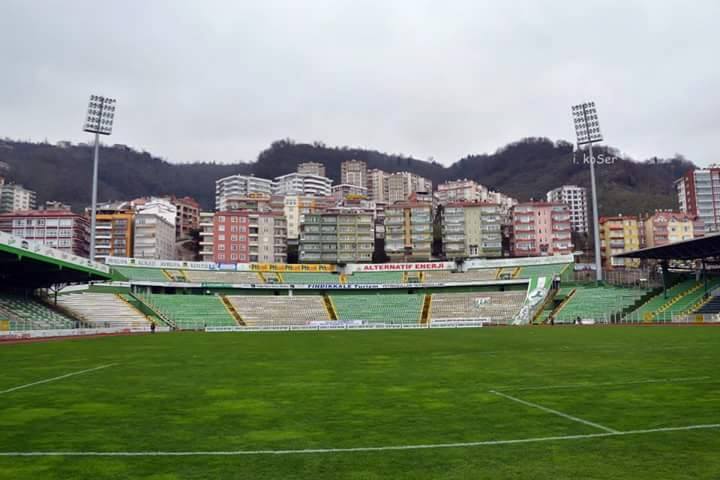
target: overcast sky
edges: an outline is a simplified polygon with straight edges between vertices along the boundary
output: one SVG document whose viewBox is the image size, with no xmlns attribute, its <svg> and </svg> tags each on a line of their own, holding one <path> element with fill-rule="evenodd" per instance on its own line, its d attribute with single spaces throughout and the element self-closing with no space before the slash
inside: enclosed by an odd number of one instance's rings
<svg viewBox="0 0 720 480">
<path fill-rule="evenodd" d="M 574 140 L 569 105 L 591 99 L 596 100 L 606 142 L 637 159 L 681 153 L 701 166 L 716 162 L 720 125 L 720 65 L 718 61 L 720 4 L 718 0 L 666 1 L 538 1 L 306 0 L 162 1 L 1 0 L 0 15 L 0 137 L 82 141 L 90 138 L 80 130 L 90 92 L 118 98 L 115 132 L 109 142 L 128 144 L 176 162 L 202 160 L 224 162 L 251 161 L 274 140 L 288 137 L 300 142 L 322 141 L 329 145 L 359 146 L 451 163 L 468 154 L 489 152 L 528 135 Z"/>
</svg>

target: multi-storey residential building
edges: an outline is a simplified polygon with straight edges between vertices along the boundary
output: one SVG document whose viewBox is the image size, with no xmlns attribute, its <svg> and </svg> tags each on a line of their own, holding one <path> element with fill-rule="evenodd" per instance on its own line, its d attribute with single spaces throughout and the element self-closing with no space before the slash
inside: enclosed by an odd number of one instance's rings
<svg viewBox="0 0 720 480">
<path fill-rule="evenodd" d="M 340 202 L 344 201 L 347 198 L 362 197 L 367 198 L 368 189 L 366 188 L 348 184 L 341 184 L 332 186 L 332 196 L 335 201 Z"/>
<path fill-rule="evenodd" d="M 238 210 L 265 211 L 273 211 L 276 203 L 282 204 L 282 197 L 278 196 L 272 196 L 267 194 L 253 193 L 246 196 L 234 196 L 226 198 L 224 203 L 226 207 L 225 211 Z"/>
<path fill-rule="evenodd" d="M 287 237 L 289 241 L 297 241 L 300 234 L 300 227 L 304 220 L 305 215 L 321 212 L 332 206 L 332 203 L 329 197 L 321 197 L 297 195 L 289 195 L 284 197 L 283 215 L 285 216 L 287 224 Z"/>
<path fill-rule="evenodd" d="M 399 202 L 385 208 L 385 251 L 392 261 L 398 261 L 430 260 L 432 252 L 433 230 L 433 211 L 431 203 L 407 202 Z"/>
<path fill-rule="evenodd" d="M 501 214 L 499 205 L 495 204 L 468 202 L 452 202 L 445 206 L 442 213 L 442 230 L 443 250 L 446 258 L 451 259 L 474 257 L 502 257 L 502 247 Z"/>
<path fill-rule="evenodd" d="M 662 246 L 671 243 L 702 237 L 704 234 L 704 226 L 699 218 L 691 216 L 685 213 L 669 211 L 656 211 L 653 215 L 644 219 L 640 227 L 644 232 L 644 245 L 641 241 L 641 247 L 651 247 Z"/>
<path fill-rule="evenodd" d="M 547 202 L 558 202 L 568 205 L 570 211 L 571 221 L 571 226 L 573 231 L 584 234 L 588 232 L 588 215 L 586 189 L 573 185 L 564 185 L 546 193 Z"/>
<path fill-rule="evenodd" d="M 388 181 L 390 174 L 382 170 L 376 169 L 368 170 L 367 182 L 368 198 L 373 201 L 380 203 L 387 203 L 389 198 L 389 190 Z"/>
<path fill-rule="evenodd" d="M 202 261 L 207 262 L 214 262 L 214 212 L 200 212 L 199 219 L 200 239 L 199 243 L 200 249 L 199 253 Z"/>
<path fill-rule="evenodd" d="M 26 211 L 35 209 L 36 205 L 36 192 L 24 188 L 20 185 L 14 184 L 6 184 L 3 179 L 3 183 L 0 183 L 0 213 L 8 213 L 18 211 Z"/>
<path fill-rule="evenodd" d="M 326 169 L 323 163 L 316 162 L 306 162 L 298 164 L 297 173 L 303 174 L 307 174 L 325 177 L 326 175 Z"/>
<path fill-rule="evenodd" d="M 268 179 L 244 175 L 234 175 L 216 180 L 216 210 L 223 211 L 228 209 L 228 200 L 240 197 L 247 197 L 256 193 L 268 195 L 272 195 L 273 185 L 273 181 Z"/>
<path fill-rule="evenodd" d="M 614 258 L 614 255 L 631 251 L 636 250 L 640 248 L 640 225 L 637 217 L 633 216 L 617 215 L 619 216 L 600 217 L 599 221 L 600 229 L 601 257 L 604 268 L 611 270 L 615 268 L 631 267 L 635 268 L 639 266 L 641 260 L 635 259 Z"/>
<path fill-rule="evenodd" d="M 67 204 L 57 201 L 46 201 L 43 205 L 39 207 L 39 210 L 52 211 L 59 211 L 57 210 L 66 211 L 71 211 L 71 206 Z"/>
<path fill-rule="evenodd" d="M 285 263 L 287 259 L 287 232 L 285 218 L 281 215 L 271 212 L 255 212 L 244 210 L 237 211 L 216 212 L 213 219 L 213 261 L 220 263 L 243 263 L 252 262 L 275 263 Z"/>
<path fill-rule="evenodd" d="M 98 209 L 96 220 L 96 232 L 95 261 L 104 262 L 108 256 L 121 257 L 133 257 L 134 252 L 133 248 L 134 232 L 134 219 L 135 213 L 130 210 Z"/>
<path fill-rule="evenodd" d="M 699 218 L 703 223 L 706 232 L 717 232 L 720 228 L 720 166 L 713 165 L 708 168 L 688 171 L 679 179 L 675 183 L 680 211 Z"/>
<path fill-rule="evenodd" d="M 517 204 L 512 211 L 512 224 L 513 236 L 511 240 L 511 254 L 517 257 L 563 255 L 572 253 L 573 246 L 571 236 L 570 212 L 568 206 L 560 203 L 548 202 L 528 202 Z"/>
<path fill-rule="evenodd" d="M 327 196 L 331 194 L 332 179 L 326 177 L 312 174 L 292 173 L 276 177 L 273 184 L 273 194 L 278 196 L 293 195 L 304 195 Z"/>
<path fill-rule="evenodd" d="M 413 193 L 432 193 L 432 182 L 429 180 L 409 172 L 397 172 L 391 174 L 388 178 L 388 203 L 403 202 L 408 200 Z"/>
<path fill-rule="evenodd" d="M 374 227 L 372 214 L 348 211 L 334 211 L 329 212 L 309 214 L 305 216 L 300 237 L 299 252 L 300 261 L 306 263 L 336 263 L 359 262 L 371 262 L 374 249 Z"/>
<path fill-rule="evenodd" d="M 135 214 L 134 223 L 133 258 L 171 260 L 175 259 L 175 245 L 176 231 L 174 223 L 169 222 L 166 217 L 157 213 L 153 213 L 148 211 Z"/>
<path fill-rule="evenodd" d="M 149 197 L 132 200 L 129 204 L 134 210 L 137 213 L 153 214 L 163 218 L 167 222 L 175 226 L 175 222 L 177 214 L 177 210 L 175 205 L 167 199 L 155 197 Z"/>
<path fill-rule="evenodd" d="M 439 185 L 436 194 L 435 194 L 439 204 L 444 205 L 454 202 L 477 202 L 486 200 L 488 189 L 474 181 L 465 179 L 445 182 Z"/>
<path fill-rule="evenodd" d="M 90 231 L 88 219 L 84 216 L 73 213 L 67 210 L 39 210 L 35 211 L 23 211 L 0 214 L 0 231 L 13 235 L 76 255 L 84 257 L 89 257 L 89 243 Z"/>
<path fill-rule="evenodd" d="M 175 226 L 176 230 L 176 239 L 184 239 L 190 237 L 191 232 L 199 228 L 199 224 L 200 204 L 194 199 L 187 196 L 181 198 L 173 196 L 165 198 L 176 206 Z"/>
<path fill-rule="evenodd" d="M 341 163 L 341 184 L 349 184 L 367 188 L 368 173 L 366 162 L 358 160 L 349 160 Z"/>
</svg>

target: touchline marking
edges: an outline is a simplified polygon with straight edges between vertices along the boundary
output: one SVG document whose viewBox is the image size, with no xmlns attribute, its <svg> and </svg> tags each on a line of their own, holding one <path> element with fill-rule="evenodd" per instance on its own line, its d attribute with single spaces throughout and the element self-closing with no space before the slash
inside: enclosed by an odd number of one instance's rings
<svg viewBox="0 0 720 480">
<path fill-rule="evenodd" d="M 701 376 L 699 377 L 685 377 L 675 378 L 653 379 L 622 382 L 581 383 L 555 385 L 533 386 L 511 386 L 511 385 L 496 387 L 497 390 L 508 390 L 519 391 L 536 390 L 565 389 L 603 386 L 617 386 L 642 384 L 665 383 L 689 383 L 713 378 L 709 376 Z"/>
<path fill-rule="evenodd" d="M 556 410 L 545 407 L 541 405 L 523 400 L 494 390 L 490 390 L 491 393 L 530 407 L 536 408 L 546 412 L 554 414 L 573 421 L 597 428 L 605 431 L 609 433 L 617 434 L 621 432 L 602 425 L 579 418 Z"/>
<path fill-rule="evenodd" d="M 63 375 L 26 384 L 0 391 L 0 395 L 42 384 L 51 382 L 82 374 L 91 372 L 110 367 L 117 365 L 117 363 L 112 363 L 80 371 L 70 373 Z"/>
<path fill-rule="evenodd" d="M 185 456 L 236 456 L 269 455 L 317 454 L 340 453 L 398 451 L 433 449 L 474 447 L 561 441 L 575 440 L 668 432 L 711 429 L 720 429 L 720 424 L 705 424 L 685 426 L 635 430 L 629 431 L 559 436 L 539 437 L 520 439 L 497 440 L 469 442 L 388 446 L 343 448 L 330 448 L 271 450 L 202 451 L 162 451 L 106 452 L 90 451 L 86 452 L 60 451 L 30 452 L 0 452 L 0 457 L 41 457 L 45 456 L 104 457 Z"/>
</svg>

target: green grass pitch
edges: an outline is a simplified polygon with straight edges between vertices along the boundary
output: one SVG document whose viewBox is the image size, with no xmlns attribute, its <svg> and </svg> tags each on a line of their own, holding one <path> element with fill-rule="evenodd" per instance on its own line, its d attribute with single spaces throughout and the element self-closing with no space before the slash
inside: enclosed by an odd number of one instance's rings
<svg viewBox="0 0 720 480">
<path fill-rule="evenodd" d="M 408 331 L 259 333 L 227 334 L 181 333 L 0 345 L 0 479 L 428 479 L 720 479 L 720 327 L 530 327 Z M 138 453 L 134 456 L 7 456 L 8 452 Z M 189 455 L 171 456 L 167 452 L 184 452 Z"/>
</svg>

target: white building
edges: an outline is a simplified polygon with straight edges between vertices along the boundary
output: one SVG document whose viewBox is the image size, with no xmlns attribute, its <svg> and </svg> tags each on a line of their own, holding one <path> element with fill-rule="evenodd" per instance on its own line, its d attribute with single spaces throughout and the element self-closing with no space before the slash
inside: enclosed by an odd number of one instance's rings
<svg viewBox="0 0 720 480">
<path fill-rule="evenodd" d="M 358 160 L 349 160 L 341 163 L 341 184 L 349 184 L 367 188 L 368 174 L 366 162 Z"/>
<path fill-rule="evenodd" d="M 273 183 L 273 194 L 278 196 L 295 195 L 304 195 L 327 196 L 331 194 L 332 179 L 326 177 L 317 175 L 296 173 L 291 173 L 282 176 L 276 177 Z"/>
<path fill-rule="evenodd" d="M 388 181 L 390 174 L 382 170 L 376 169 L 372 169 L 367 172 L 367 187 L 369 199 L 381 203 L 388 202 L 389 189 L 388 188 Z"/>
<path fill-rule="evenodd" d="M 220 211 L 227 210 L 227 200 L 233 197 L 246 197 L 251 194 L 256 193 L 271 195 L 273 190 L 273 181 L 268 179 L 244 175 L 234 175 L 216 180 L 216 209 Z"/>
<path fill-rule="evenodd" d="M 571 227 L 574 232 L 586 234 L 588 231 L 588 220 L 587 197 L 585 188 L 572 185 L 564 185 L 549 191 L 546 195 L 547 202 L 558 202 L 568 205 L 570 211 L 571 221 Z"/>
<path fill-rule="evenodd" d="M 432 193 L 432 182 L 425 178 L 409 172 L 397 172 L 389 175 L 388 180 L 388 202 L 393 203 L 406 201 L 414 193 Z"/>
<path fill-rule="evenodd" d="M 297 173 L 306 174 L 316 175 L 326 177 L 326 170 L 325 166 L 321 163 L 317 162 L 305 162 L 299 164 L 297 169 Z"/>
<path fill-rule="evenodd" d="M 472 180 L 463 179 L 450 181 L 439 184 L 435 195 L 439 203 L 443 205 L 454 202 L 478 202 L 486 200 L 489 192 L 486 187 Z"/>
<path fill-rule="evenodd" d="M 200 218 L 199 222 L 200 232 L 200 252 L 201 260 L 205 262 L 214 262 L 214 212 L 200 212 L 199 216 Z"/>
<path fill-rule="evenodd" d="M 134 258 L 156 259 L 165 260 L 171 260 L 175 258 L 175 239 L 174 210 L 173 208 L 172 223 L 170 222 L 162 215 L 146 211 L 135 215 L 134 242 Z"/>
<path fill-rule="evenodd" d="M 5 184 L 3 180 L 0 184 L 0 213 L 9 213 L 19 211 L 33 210 L 36 205 L 36 192 L 24 188 L 20 185 L 14 184 Z"/>
<path fill-rule="evenodd" d="M 333 203 L 330 197 L 321 197 L 298 195 L 288 195 L 284 197 L 283 214 L 286 220 L 287 230 L 287 238 L 290 240 L 297 240 L 300 233 L 300 227 L 306 215 L 313 213 L 319 213 L 330 207 Z"/>
</svg>

